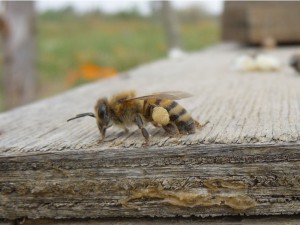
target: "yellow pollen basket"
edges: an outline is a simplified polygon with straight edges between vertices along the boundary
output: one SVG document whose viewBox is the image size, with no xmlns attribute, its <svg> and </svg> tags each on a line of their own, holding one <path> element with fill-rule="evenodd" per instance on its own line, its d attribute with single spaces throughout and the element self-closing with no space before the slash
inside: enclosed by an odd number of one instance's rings
<svg viewBox="0 0 300 225">
<path fill-rule="evenodd" d="M 161 107 L 155 107 L 153 110 L 152 115 L 152 119 L 157 123 L 162 125 L 166 125 L 168 124 L 170 120 L 168 112 L 165 108 Z"/>
</svg>

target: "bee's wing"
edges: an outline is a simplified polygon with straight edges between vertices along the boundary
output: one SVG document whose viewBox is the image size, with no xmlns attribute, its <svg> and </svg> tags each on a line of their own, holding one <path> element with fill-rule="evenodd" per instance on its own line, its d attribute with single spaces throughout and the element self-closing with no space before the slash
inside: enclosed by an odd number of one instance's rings
<svg viewBox="0 0 300 225">
<path fill-rule="evenodd" d="M 150 95 L 143 96 L 127 99 L 121 100 L 121 102 L 126 102 L 134 100 L 139 100 L 156 99 L 164 99 L 175 100 L 179 100 L 185 98 L 191 97 L 192 95 L 186 92 L 178 91 L 170 91 L 166 92 L 160 92 L 154 93 Z"/>
</svg>

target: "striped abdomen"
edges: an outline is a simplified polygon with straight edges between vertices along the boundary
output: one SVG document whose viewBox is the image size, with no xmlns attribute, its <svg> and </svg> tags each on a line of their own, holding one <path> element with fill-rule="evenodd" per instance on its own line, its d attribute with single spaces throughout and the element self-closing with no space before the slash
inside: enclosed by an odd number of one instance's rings
<svg viewBox="0 0 300 225">
<path fill-rule="evenodd" d="M 177 127 L 180 133 L 195 133 L 195 122 L 194 120 L 188 112 L 180 105 L 176 102 L 172 100 L 164 99 L 147 99 L 149 100 L 145 100 L 144 109 L 144 116 L 151 121 L 152 121 L 152 111 L 153 107 L 158 106 L 160 106 L 164 108 L 168 111 L 170 119 L 170 122 L 174 123 Z"/>
</svg>

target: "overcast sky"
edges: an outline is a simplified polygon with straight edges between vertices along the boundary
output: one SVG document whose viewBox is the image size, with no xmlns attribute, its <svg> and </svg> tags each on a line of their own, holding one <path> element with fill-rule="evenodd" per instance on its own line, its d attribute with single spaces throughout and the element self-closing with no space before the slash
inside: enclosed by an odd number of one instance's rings
<svg viewBox="0 0 300 225">
<path fill-rule="evenodd" d="M 106 12 L 117 12 L 125 9 L 129 9 L 135 6 L 140 12 L 147 15 L 150 11 L 149 5 L 149 1 L 141 0 L 129 1 L 131 0 L 122 0 L 100 1 L 96 1 L 62 0 L 58 1 L 54 0 L 44 0 L 42 1 L 37 1 L 36 5 L 39 11 L 43 11 L 49 9 L 58 9 L 69 5 L 74 7 L 75 11 L 82 12 L 88 11 L 92 9 L 98 8 Z M 201 6 L 210 12 L 214 14 L 220 14 L 223 9 L 223 0 L 198 1 L 176 0 L 172 2 L 176 9 L 177 8 L 185 8 L 185 7 L 198 5 Z"/>
</svg>

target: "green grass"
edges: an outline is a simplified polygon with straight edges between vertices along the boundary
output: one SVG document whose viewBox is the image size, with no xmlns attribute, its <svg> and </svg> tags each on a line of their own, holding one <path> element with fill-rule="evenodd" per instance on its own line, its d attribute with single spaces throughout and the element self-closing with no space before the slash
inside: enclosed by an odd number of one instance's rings
<svg viewBox="0 0 300 225">
<path fill-rule="evenodd" d="M 66 78 L 72 71 L 76 71 L 82 65 L 88 63 L 96 64 L 102 67 L 110 67 L 122 72 L 140 64 L 149 62 L 166 56 L 167 50 L 166 43 L 163 31 L 159 24 L 150 19 L 140 19 L 136 18 L 122 19 L 104 17 L 99 15 L 92 15 L 82 16 L 68 15 L 66 16 L 56 17 L 38 16 L 38 71 L 40 83 L 40 97 L 48 96 L 72 87 L 66 83 Z M 212 21 L 196 22 L 181 25 L 181 30 L 183 46 L 186 51 L 197 51 L 203 48 L 218 42 L 220 29 L 218 23 L 211 20 Z M 3 109 L 3 95 L 0 95 L 0 110 Z M 0 82 L 0 86 L 4 85 Z"/>
<path fill-rule="evenodd" d="M 106 21 L 93 19 L 77 19 L 77 21 L 67 21 L 60 25 L 56 22 L 48 21 L 40 21 L 39 52 L 40 57 L 39 64 L 39 70 L 42 76 L 52 79 L 61 79 L 62 74 L 67 74 L 70 70 L 75 69 L 82 64 L 90 62 L 105 67 L 113 67 L 119 71 L 123 71 L 133 67 L 141 63 L 163 56 L 165 51 L 164 38 L 158 26 L 145 21 L 120 21 L 110 20 Z"/>
</svg>

